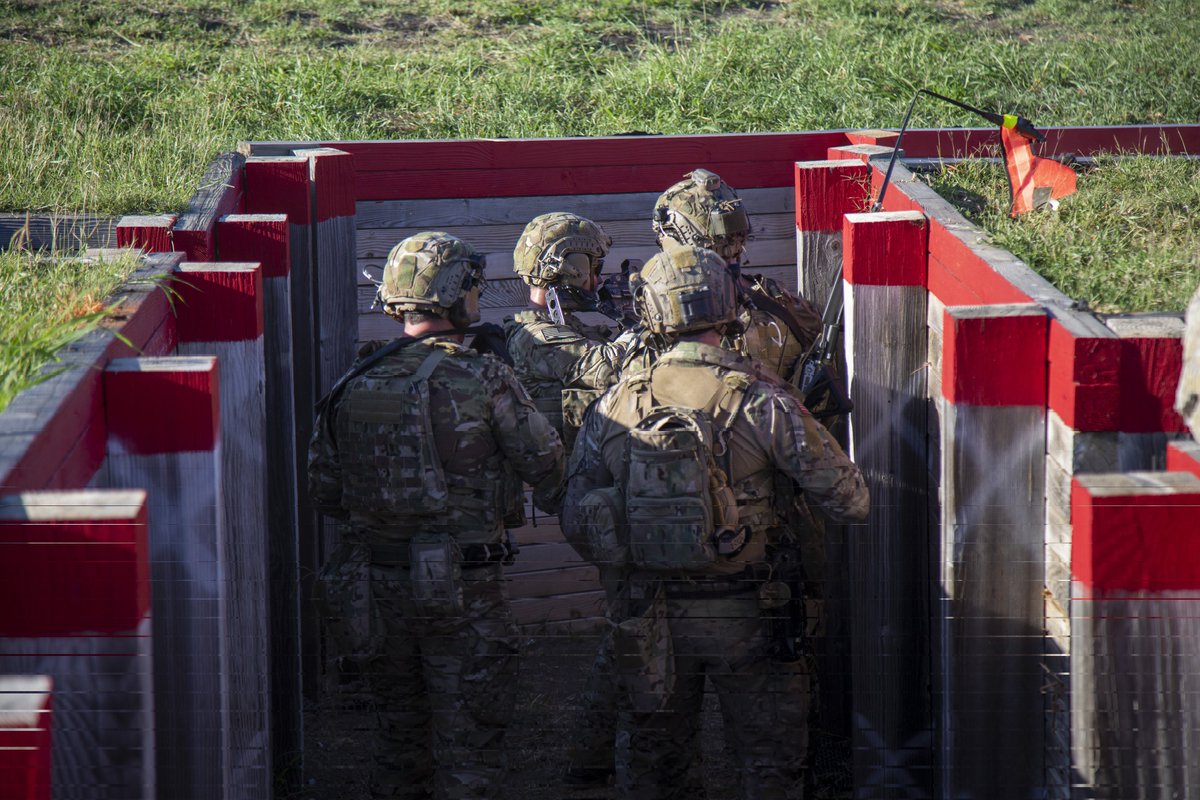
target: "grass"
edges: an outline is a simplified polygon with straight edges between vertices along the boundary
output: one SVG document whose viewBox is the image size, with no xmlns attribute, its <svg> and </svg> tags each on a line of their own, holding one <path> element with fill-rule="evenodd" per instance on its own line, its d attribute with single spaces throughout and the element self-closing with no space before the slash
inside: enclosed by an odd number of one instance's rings
<svg viewBox="0 0 1200 800">
<path fill-rule="evenodd" d="M 1012 220 L 1009 216 L 1011 197 L 1002 164 L 972 160 L 932 173 L 927 179 L 936 190 L 956 205 L 968 218 L 988 232 L 993 243 L 1007 249 L 1073 299 L 1086 301 L 1093 309 L 1104 313 L 1183 311 L 1200 278 L 1200 160 L 1143 156 L 1105 159 L 1079 175 L 1077 193 L 1063 198 L 1058 211 L 1035 211 Z"/>
<path fill-rule="evenodd" d="M 129 254 L 107 259 L 50 258 L 23 250 L 0 251 L 0 321 L 0 412 L 6 407 L 17 393 L 53 376 L 58 351 L 96 327 L 104 317 L 104 302 L 139 265 L 139 259 Z"/>
<path fill-rule="evenodd" d="M 401 5 L 381 0 L 248 0 L 236 3 L 159 0 L 153 5 L 105 0 L 0 1 L 0 199 L 0 210 L 81 211 L 108 214 L 165 212 L 182 208 L 211 157 L 245 139 L 440 138 L 824 129 L 896 125 L 914 88 L 925 86 L 991 108 L 1019 111 L 1042 125 L 1197 121 L 1200 117 L 1200 19 L 1189 0 L 1150 1 L 990 0 L 592 0 L 413 0 Z M 927 104 L 913 122 L 918 126 L 979 124 L 974 118 L 941 104 Z"/>
</svg>

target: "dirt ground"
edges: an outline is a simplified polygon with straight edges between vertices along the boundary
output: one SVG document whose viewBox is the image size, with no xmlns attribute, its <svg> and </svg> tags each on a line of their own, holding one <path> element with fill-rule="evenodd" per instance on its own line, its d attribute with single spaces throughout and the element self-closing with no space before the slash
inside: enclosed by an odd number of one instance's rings
<svg viewBox="0 0 1200 800">
<path fill-rule="evenodd" d="M 533 635 L 526 637 L 513 724 L 509 731 L 510 771 L 503 795 L 506 800 L 560 800 L 613 797 L 610 793 L 564 789 L 560 779 L 566 763 L 566 749 L 572 740 L 585 680 L 591 667 L 599 637 L 594 634 Z M 373 722 L 369 699 L 350 690 L 331 695 L 304 714 L 306 750 L 303 800 L 359 800 L 366 798 Z M 702 722 L 704 733 L 702 738 L 708 800 L 721 800 L 734 797 L 735 785 L 732 769 L 724 750 L 724 738 L 716 697 L 710 694 L 706 698 Z M 849 745 L 819 734 L 815 760 L 819 786 L 811 795 L 822 800 L 849 798 Z"/>
</svg>

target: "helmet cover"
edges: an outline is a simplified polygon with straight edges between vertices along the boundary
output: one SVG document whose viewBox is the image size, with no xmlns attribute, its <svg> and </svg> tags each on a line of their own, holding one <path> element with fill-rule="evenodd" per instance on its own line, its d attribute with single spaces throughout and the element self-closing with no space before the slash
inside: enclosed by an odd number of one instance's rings
<svg viewBox="0 0 1200 800">
<path fill-rule="evenodd" d="M 447 317 L 452 307 L 476 286 L 484 287 L 485 257 L 463 240 L 445 232 L 422 232 L 404 239 L 390 251 L 376 297 L 383 305 L 385 313 L 393 316 L 410 311 L 419 311 Z"/>
<path fill-rule="evenodd" d="M 665 250 L 652 257 L 639 272 L 631 274 L 630 280 L 636 308 L 643 322 L 653 334 L 675 334 L 725 326 L 736 321 L 738 309 L 737 296 L 734 279 L 722 257 L 713 251 L 694 246 L 669 246 Z"/>
<path fill-rule="evenodd" d="M 612 241 L 599 225 L 587 219 L 568 212 L 554 212 L 535 217 L 525 228 L 514 250 L 514 270 L 528 285 L 546 288 L 554 286 L 584 289 L 591 274 L 598 274 L 603 265 L 603 259 L 610 249 Z"/>
<path fill-rule="evenodd" d="M 684 180 L 670 187 L 656 201 L 652 225 L 661 247 L 665 248 L 671 245 L 695 245 L 716 251 L 730 264 L 739 260 L 752 229 L 747 212 L 736 192 L 717 175 L 709 170 L 696 169 Z"/>
</svg>

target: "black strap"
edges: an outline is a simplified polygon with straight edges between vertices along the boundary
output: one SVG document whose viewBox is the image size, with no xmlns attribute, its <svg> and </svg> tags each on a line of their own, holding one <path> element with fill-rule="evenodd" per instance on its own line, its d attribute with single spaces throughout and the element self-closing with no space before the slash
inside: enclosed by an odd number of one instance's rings
<svg viewBox="0 0 1200 800">
<path fill-rule="evenodd" d="M 782 319 L 785 323 L 793 337 L 798 343 L 802 343 L 804 339 L 804 333 L 797 323 L 790 310 L 769 295 L 764 287 L 761 292 L 753 292 L 738 285 L 738 292 L 745 300 L 778 318 Z"/>
</svg>

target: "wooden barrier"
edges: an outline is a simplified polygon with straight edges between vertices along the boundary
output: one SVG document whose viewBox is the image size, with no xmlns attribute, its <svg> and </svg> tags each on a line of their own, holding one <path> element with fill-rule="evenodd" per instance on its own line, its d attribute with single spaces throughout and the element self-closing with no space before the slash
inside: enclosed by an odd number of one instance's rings
<svg viewBox="0 0 1200 800">
<path fill-rule="evenodd" d="M 1076 787 L 1073 796 L 1108 799 L 1196 797 L 1200 789 L 1200 692 L 1200 549 L 1200 478 L 1190 473 L 1134 473 L 1079 475 L 1072 486 L 1072 572 L 1075 583 L 1071 614 L 1071 696 Z"/>
<path fill-rule="evenodd" d="M 52 715 L 51 710 L 52 677 L 45 675 L 1 675 L 0 680 L 0 794 L 13 800 L 51 800 Z"/>
<path fill-rule="evenodd" d="M 221 632 L 221 675 L 226 704 L 224 724 L 229 761 L 225 765 L 225 792 L 227 797 L 263 797 L 270 793 L 271 779 L 269 704 L 270 693 L 268 560 L 266 460 L 266 414 L 264 385 L 263 294 L 262 267 L 257 263 L 217 263 L 185 262 L 178 267 L 177 300 L 180 310 L 178 356 L 216 356 L 219 375 L 221 421 L 230 434 L 220 446 L 221 474 L 226 489 L 222 494 L 221 580 L 224 605 Z"/>
<path fill-rule="evenodd" d="M 29 765 L 42 782 L 48 761 L 55 798 L 152 800 L 155 796 L 155 729 L 151 716 L 153 707 L 146 491 L 90 491 L 20 492 L 0 497 L 0 609 L 0 675 L 47 675 L 42 691 L 53 681 L 52 759 L 45 747 L 46 726 L 25 725 L 27 746 L 35 746 Z M 51 797 L 47 785 L 25 784 L 26 797 Z M 4 739 L 19 735 L 5 731 Z"/>
<path fill-rule="evenodd" d="M 225 153 L 217 157 L 202 176 L 199 188 L 190 199 L 187 207 L 172 226 L 173 249 L 184 253 L 189 260 L 199 262 L 216 260 L 217 254 L 216 229 L 218 220 L 224 215 L 241 211 L 243 206 L 243 171 L 244 157 L 238 153 Z"/>
<path fill-rule="evenodd" d="M 87 214 L 60 214 L 0 213 L 0 251 L 12 248 L 19 248 L 34 251 L 71 252 L 94 248 L 113 248 L 118 246 L 115 232 L 116 220 L 110 217 Z"/>
<path fill-rule="evenodd" d="M 286 215 L 289 253 L 290 331 L 292 351 L 295 465 L 298 486 L 296 515 L 299 585 L 297 603 L 300 610 L 300 667 L 298 674 L 305 697 L 316 699 L 321 669 L 319 623 L 309 599 L 313 596 L 314 581 L 321 564 L 317 533 L 317 518 L 306 489 L 307 445 L 311 438 L 315 404 L 319 398 L 316 379 L 318 342 L 315 335 L 315 305 L 313 301 L 313 210 L 309 160 L 302 156 L 248 157 L 245 166 L 245 207 L 249 214 L 277 213 Z"/>
<path fill-rule="evenodd" d="M 1119 385 L 1117 471 L 1162 470 L 1165 466 L 1166 444 L 1170 439 L 1190 436 L 1173 403 L 1182 367 L 1182 339 L 1184 324 L 1181 314 L 1143 314 L 1109 317 L 1105 324 L 1119 336 L 1121 351 Z"/>
<path fill-rule="evenodd" d="M 930 541 L 926 502 L 927 425 L 926 350 L 926 299 L 927 225 L 920 212 L 845 213 L 843 226 L 845 314 L 848 386 L 856 408 L 850 418 L 850 453 L 864 474 L 871 493 L 871 513 L 864 525 L 848 528 L 850 624 L 853 635 L 853 722 L 856 786 L 859 791 L 884 797 L 903 786 L 910 796 L 931 796 L 935 784 L 933 749 L 934 736 L 930 663 Z"/>
<path fill-rule="evenodd" d="M 260 261 L 263 270 L 264 370 L 266 417 L 265 445 L 266 457 L 267 546 L 269 627 L 270 701 L 272 761 L 282 783 L 291 790 L 298 789 L 302 750 L 300 623 L 297 456 L 292 325 L 292 296 L 289 221 L 286 215 L 227 215 L 218 226 L 219 255 L 229 261 Z"/>
<path fill-rule="evenodd" d="M 866 210 L 868 169 L 866 165 L 847 160 L 826 160 L 822 161 L 797 162 L 795 166 L 795 220 L 797 285 L 798 291 L 819 309 L 823 309 L 830 293 L 830 288 L 841 270 L 843 253 L 842 220 L 844 214 Z"/>
<path fill-rule="evenodd" d="M 220 800 L 224 794 L 224 770 L 229 761 L 227 685 L 222 670 L 226 645 L 223 621 L 228 617 L 223 576 L 230 566 L 222 562 L 225 536 L 218 371 L 215 357 L 113 359 L 104 372 L 103 402 L 110 451 L 96 479 L 99 486 L 145 488 L 149 505 L 149 555 L 155 625 L 154 648 L 154 727 L 157 740 L 157 772 L 160 797 L 175 800 Z"/>
</svg>

